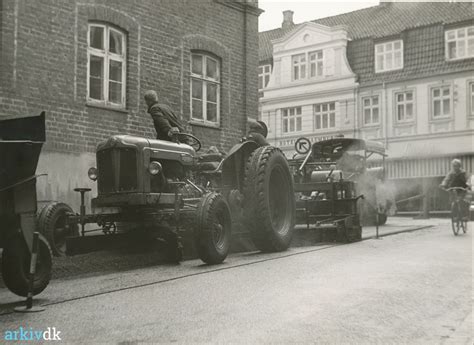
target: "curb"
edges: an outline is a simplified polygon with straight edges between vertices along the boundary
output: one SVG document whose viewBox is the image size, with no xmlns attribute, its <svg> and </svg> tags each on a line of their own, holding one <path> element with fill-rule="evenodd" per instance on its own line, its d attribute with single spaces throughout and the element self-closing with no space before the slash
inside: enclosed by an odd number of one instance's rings
<svg viewBox="0 0 474 345">
<path fill-rule="evenodd" d="M 435 226 L 433 225 L 423 225 L 425 226 L 420 226 L 412 228 L 394 231 L 381 234 L 379 234 L 378 238 L 385 237 L 393 235 L 395 235 L 403 233 L 407 233 L 416 231 L 421 230 L 432 228 Z M 375 236 L 364 236 L 363 235 L 362 240 L 377 239 L 377 237 Z"/>
</svg>

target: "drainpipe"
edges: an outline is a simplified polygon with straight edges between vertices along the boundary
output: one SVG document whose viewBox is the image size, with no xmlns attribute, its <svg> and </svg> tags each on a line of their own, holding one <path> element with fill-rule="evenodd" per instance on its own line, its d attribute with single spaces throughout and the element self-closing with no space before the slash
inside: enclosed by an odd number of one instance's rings
<svg viewBox="0 0 474 345">
<path fill-rule="evenodd" d="M 243 101 L 243 109 L 245 116 L 244 132 L 243 134 L 245 137 L 247 130 L 248 115 L 247 106 L 247 94 L 248 88 L 247 84 L 248 80 L 248 72 L 249 74 L 247 62 L 248 61 L 247 54 L 247 46 L 248 42 L 247 31 L 247 4 L 245 4 L 243 15 L 244 20 L 243 31 L 243 53 L 244 75 L 244 81 L 243 90 L 244 94 Z"/>
<path fill-rule="evenodd" d="M 385 148 L 387 151 L 388 147 L 388 106 L 387 108 L 388 102 L 387 91 L 385 82 L 383 82 L 382 85 L 384 101 L 384 111 L 385 119 L 384 124 Z"/>
<path fill-rule="evenodd" d="M 359 117 L 359 104 L 358 100 L 359 96 L 359 89 L 358 87 L 354 89 L 355 104 L 354 117 L 354 138 L 356 138 L 358 137 L 358 133 Z"/>
</svg>

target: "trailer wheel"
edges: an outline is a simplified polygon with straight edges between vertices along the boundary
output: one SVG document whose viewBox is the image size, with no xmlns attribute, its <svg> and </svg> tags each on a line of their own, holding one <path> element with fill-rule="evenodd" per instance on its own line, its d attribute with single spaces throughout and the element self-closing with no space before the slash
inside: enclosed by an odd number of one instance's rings
<svg viewBox="0 0 474 345">
<path fill-rule="evenodd" d="M 244 183 L 244 218 L 249 229 L 253 242 L 258 249 L 264 252 L 285 251 L 289 246 L 293 236 L 295 221 L 295 201 L 292 177 L 289 168 L 287 161 L 282 151 L 275 147 L 264 146 L 255 150 L 250 156 L 246 164 Z"/>
<path fill-rule="evenodd" d="M 18 296 L 26 297 L 28 293 L 28 288 L 29 274 L 31 255 L 27 246 L 22 236 L 18 234 L 13 237 L 7 242 L 2 255 L 2 278 L 7 288 Z M 51 277 L 52 265 L 52 258 L 50 246 L 44 237 L 40 233 L 39 240 L 39 244 L 37 264 L 33 290 L 34 295 L 41 293 L 48 285 Z"/>
<path fill-rule="evenodd" d="M 197 211 L 197 220 L 194 235 L 194 240 L 197 252 L 202 261 L 209 264 L 217 264 L 223 262 L 227 256 L 230 249 L 231 237 L 231 216 L 229 208 L 223 196 L 214 192 L 204 196 L 199 205 Z"/>
<path fill-rule="evenodd" d="M 37 225 L 41 234 L 43 234 L 48 241 L 55 256 L 66 256 L 66 237 L 71 236 L 79 236 L 79 229 L 77 224 L 70 226 L 68 230 L 67 226 L 67 213 L 73 213 L 72 207 L 64 203 L 53 202 L 44 207 L 37 218 Z"/>
</svg>

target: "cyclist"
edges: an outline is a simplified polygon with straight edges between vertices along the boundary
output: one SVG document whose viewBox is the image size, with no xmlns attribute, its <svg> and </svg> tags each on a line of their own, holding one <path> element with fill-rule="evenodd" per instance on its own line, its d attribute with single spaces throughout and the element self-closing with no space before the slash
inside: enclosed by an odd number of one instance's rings
<svg viewBox="0 0 474 345">
<path fill-rule="evenodd" d="M 450 188 L 464 188 L 464 190 L 457 189 L 454 194 L 454 198 L 459 198 L 459 200 L 462 200 L 461 205 L 462 206 L 463 220 L 468 220 L 469 208 L 469 204 L 464 200 L 466 195 L 467 189 L 471 189 L 470 188 L 468 180 L 468 175 L 464 169 L 462 169 L 462 162 L 458 159 L 454 159 L 451 163 L 452 169 L 447 175 L 444 179 L 439 187 L 446 190 Z"/>
</svg>

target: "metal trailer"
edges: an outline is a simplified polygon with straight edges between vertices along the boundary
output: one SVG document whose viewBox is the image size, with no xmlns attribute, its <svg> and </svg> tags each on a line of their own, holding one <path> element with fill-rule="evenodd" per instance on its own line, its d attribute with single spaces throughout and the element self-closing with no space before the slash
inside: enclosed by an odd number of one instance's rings
<svg viewBox="0 0 474 345">
<path fill-rule="evenodd" d="M 300 138 L 295 145 L 297 152 L 291 161 L 298 174 L 308 176 L 312 173 L 318 174 L 324 171 L 329 172 L 332 167 L 341 173 L 341 180 L 355 182 L 354 186 L 356 194 L 364 195 L 364 198 L 358 205 L 361 222 L 366 225 L 382 225 L 386 222 L 389 210 L 395 204 L 394 197 L 387 188 L 385 183 L 386 179 L 385 168 L 386 151 L 382 143 L 374 141 L 352 138 L 335 137 L 311 143 L 307 138 Z M 305 144 L 305 150 L 301 151 L 301 143 Z"/>
<path fill-rule="evenodd" d="M 307 229 L 314 228 L 324 229 L 334 233 L 335 236 L 328 236 L 339 242 L 351 242 L 360 240 L 362 228 L 360 222 L 357 203 L 359 199 L 363 198 L 363 195 L 356 195 L 356 183 L 352 181 L 344 180 L 342 176 L 342 172 L 338 171 L 331 167 L 331 170 L 312 173 L 309 179 L 305 176 L 295 176 L 296 181 L 294 186 L 296 195 L 296 221 L 298 225 L 305 224 Z"/>
<path fill-rule="evenodd" d="M 44 112 L 39 116 L 3 119 L 0 122 L 0 248 L 3 248 L 2 257 L 2 277 L 5 284 L 14 294 L 27 297 L 33 234 L 36 230 L 36 216 L 37 206 L 36 183 L 37 176 L 35 173 L 42 146 L 45 141 L 45 116 Z M 43 291 L 49 283 L 52 268 L 51 251 L 47 241 L 40 234 L 38 258 L 32 293 L 37 294 Z"/>
</svg>

